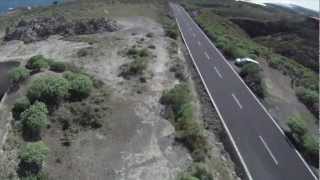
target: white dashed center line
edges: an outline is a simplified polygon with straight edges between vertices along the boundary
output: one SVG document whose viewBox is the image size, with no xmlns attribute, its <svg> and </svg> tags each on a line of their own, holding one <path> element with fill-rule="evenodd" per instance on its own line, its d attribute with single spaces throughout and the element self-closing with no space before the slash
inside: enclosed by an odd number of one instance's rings
<svg viewBox="0 0 320 180">
<path fill-rule="evenodd" d="M 207 52 L 204 52 L 204 54 L 209 61 L 210 58 Z"/>
<path fill-rule="evenodd" d="M 218 75 L 221 79 L 223 78 L 221 74 L 217 68 L 218 67 L 214 67 L 215 70 Z"/>
<path fill-rule="evenodd" d="M 236 95 L 232 93 L 232 96 L 233 98 L 236 102 L 240 109 L 242 109 L 242 106 L 240 102 L 236 96 Z"/>
<path fill-rule="evenodd" d="M 263 136 L 259 136 L 259 137 L 263 144 L 266 149 L 271 157 L 275 163 L 277 165 L 278 165 L 278 161 L 277 160 L 273 154 L 268 146 L 262 137 Z"/>
<path fill-rule="evenodd" d="M 198 40 L 198 45 L 201 46 L 201 42 L 199 41 Z"/>
</svg>

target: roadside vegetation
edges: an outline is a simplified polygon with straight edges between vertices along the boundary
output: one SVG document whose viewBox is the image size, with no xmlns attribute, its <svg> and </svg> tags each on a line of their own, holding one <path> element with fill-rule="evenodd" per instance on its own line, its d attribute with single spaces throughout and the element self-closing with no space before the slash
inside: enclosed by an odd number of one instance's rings
<svg viewBox="0 0 320 180">
<path fill-rule="evenodd" d="M 161 104 L 166 105 L 166 111 L 165 115 L 168 120 L 172 123 L 175 128 L 176 132 L 176 139 L 184 144 L 191 153 L 192 156 L 195 163 L 189 167 L 187 173 L 183 173 L 177 177 L 178 180 L 197 179 L 206 179 L 210 180 L 214 178 L 212 176 L 209 172 L 205 163 L 210 156 L 209 151 L 210 151 L 210 147 L 207 141 L 207 137 L 205 136 L 203 127 L 199 123 L 195 118 L 194 114 L 193 99 L 189 85 L 186 83 L 182 83 L 177 85 L 172 89 L 164 92 L 160 100 Z"/>
<path fill-rule="evenodd" d="M 287 124 L 290 130 L 290 134 L 291 138 L 297 145 L 298 149 L 300 149 L 308 160 L 310 162 L 317 167 L 319 167 L 319 161 L 318 163 L 319 155 L 319 139 L 315 137 L 308 131 L 306 123 L 304 117 L 300 115 L 297 115 L 290 118 Z"/>
<path fill-rule="evenodd" d="M 46 179 L 47 175 L 41 171 L 42 165 L 46 160 L 48 155 L 49 149 L 41 140 L 45 129 L 49 127 L 52 114 L 58 109 L 61 104 L 66 102 L 75 103 L 80 102 L 90 96 L 92 89 L 94 89 L 97 82 L 93 80 L 87 75 L 78 70 L 74 73 L 75 68 L 67 65 L 61 62 L 55 62 L 54 60 L 48 59 L 40 55 L 38 55 L 29 59 L 26 66 L 28 69 L 21 67 L 13 69 L 10 73 L 10 79 L 13 84 L 17 85 L 28 79 L 32 70 L 32 74 L 38 73 L 50 70 L 59 73 L 55 75 L 44 75 L 31 80 L 25 96 L 18 98 L 14 104 L 12 110 L 13 117 L 15 118 L 17 124 L 16 128 L 21 128 L 23 139 L 27 142 L 22 147 L 19 154 L 20 162 L 17 172 L 21 179 Z M 81 107 L 75 104 L 72 108 L 79 108 L 75 111 L 80 115 L 78 124 L 85 127 L 89 125 L 95 128 L 101 127 L 98 121 L 101 117 L 98 112 L 98 108 L 94 109 L 91 105 L 86 106 L 86 103 L 82 103 Z M 66 122 L 61 121 L 62 124 L 66 130 Z M 68 119 L 68 123 L 76 122 Z M 86 121 L 81 121 L 84 117 Z M 66 70 L 72 70 L 70 71 L 63 72 Z"/>
<path fill-rule="evenodd" d="M 260 67 L 258 65 L 254 64 L 248 64 L 246 65 L 245 65 L 241 68 L 240 75 L 244 80 L 245 82 L 249 87 L 259 98 L 263 99 L 265 96 L 265 90 L 262 78 L 261 71 L 262 71 Z"/>
</svg>

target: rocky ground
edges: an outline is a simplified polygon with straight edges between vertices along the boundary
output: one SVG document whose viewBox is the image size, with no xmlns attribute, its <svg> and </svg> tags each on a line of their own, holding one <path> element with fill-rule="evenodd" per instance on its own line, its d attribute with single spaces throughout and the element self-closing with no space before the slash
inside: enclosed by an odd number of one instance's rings
<svg viewBox="0 0 320 180">
<path fill-rule="evenodd" d="M 63 111 L 63 107 L 59 108 L 51 121 L 50 128 L 45 131 L 43 140 L 50 148 L 49 158 L 44 167 L 44 171 L 49 173 L 49 179 L 77 179 L 81 180 L 94 179 L 121 179 L 125 180 L 150 179 L 156 180 L 175 179 L 176 175 L 187 168 L 192 162 L 191 156 L 183 146 L 175 141 L 174 134 L 174 127 L 165 119 L 161 115 L 163 108 L 159 101 L 163 91 L 171 88 L 178 82 L 173 73 L 169 70 L 173 63 L 171 57 L 176 56 L 184 60 L 182 51 L 171 52 L 171 47 L 173 40 L 165 36 L 162 25 L 152 17 L 157 16 L 153 14 L 148 17 L 136 16 L 112 16 L 122 28 L 118 31 L 112 32 L 101 32 L 94 34 L 70 36 L 53 35 L 28 44 L 18 40 L 3 42 L 0 46 L 0 61 L 19 61 L 23 66 L 27 59 L 35 55 L 41 54 L 48 58 L 52 58 L 59 61 L 63 61 L 84 69 L 89 74 L 102 81 L 105 85 L 102 95 L 93 94 L 89 101 L 99 98 L 104 99 L 102 106 L 106 108 L 102 127 L 96 130 L 86 129 L 68 136 L 71 146 L 62 145 L 65 137 L 60 125 L 53 120 Z M 197 113 L 200 120 L 206 119 L 210 131 L 207 132 L 212 149 L 212 168 L 215 172 L 215 179 L 227 180 L 236 178 L 233 164 L 216 134 L 220 129 L 219 121 L 211 104 L 205 99 L 200 99 L 197 103 Z M 132 61 L 125 53 L 132 45 L 141 48 L 147 48 L 151 53 L 145 75 L 146 82 L 134 78 L 129 80 L 119 76 L 121 66 Z M 11 129 L 0 159 L 0 177 L 16 177 L 15 170 L 17 163 L 17 148 L 22 141 L 17 132 Z M 10 107 L 16 98 L 26 92 L 23 85 L 20 90 L 9 95 L 6 101 L 6 106 Z M 194 89 L 195 96 L 202 97 L 202 95 L 199 90 Z M 130 11 L 130 6 L 125 6 L 128 11 Z M 182 47 L 181 41 L 178 47 Z M 192 76 L 196 77 L 193 71 Z M 211 117 L 215 121 L 210 121 Z"/>
</svg>

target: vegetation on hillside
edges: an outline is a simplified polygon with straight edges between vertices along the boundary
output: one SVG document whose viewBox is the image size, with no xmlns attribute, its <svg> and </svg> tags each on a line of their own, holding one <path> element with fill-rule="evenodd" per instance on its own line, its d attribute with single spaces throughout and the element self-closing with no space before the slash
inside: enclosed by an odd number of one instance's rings
<svg viewBox="0 0 320 180">
<path fill-rule="evenodd" d="M 302 116 L 298 115 L 300 116 L 294 116 L 290 118 L 287 124 L 290 130 L 290 131 L 292 138 L 297 145 L 298 143 L 298 148 L 302 151 L 306 158 L 311 162 L 317 167 L 319 166 L 318 160 L 319 158 L 319 139 L 315 137 L 310 133 L 308 131 L 307 126 L 305 120 Z"/>
<path fill-rule="evenodd" d="M 230 58 L 243 57 L 251 57 L 255 59 L 265 59 L 268 63 L 270 67 L 277 69 L 283 72 L 283 74 L 287 75 L 291 78 L 293 87 L 298 89 L 297 94 L 298 97 L 308 108 L 316 117 L 318 117 L 319 111 L 319 105 L 318 101 L 319 97 L 318 79 L 319 81 L 318 75 L 311 70 L 286 57 L 276 54 L 272 50 L 262 46 L 251 40 L 249 36 L 244 33 L 238 26 L 227 19 L 217 15 L 212 12 L 214 11 L 206 10 L 199 10 L 199 14 L 196 18 L 197 21 L 211 39 L 214 41 L 218 48 L 222 50 L 226 56 Z M 310 97 L 310 94 L 314 95 L 311 100 L 304 97 Z"/>
<path fill-rule="evenodd" d="M 47 174 L 41 171 L 43 163 L 47 157 L 49 149 L 45 144 L 41 142 L 42 133 L 50 124 L 50 115 L 57 109 L 58 109 L 62 102 L 69 101 L 76 103 L 80 102 L 81 103 L 81 109 L 79 105 L 75 104 L 71 107 L 77 108 L 76 113 L 82 113 L 78 119 L 83 120 L 77 123 L 85 127 L 86 126 L 97 128 L 102 126 L 98 122 L 101 117 L 99 113 L 100 109 L 95 107 L 90 104 L 88 109 L 86 103 L 81 102 L 91 94 L 92 89 L 99 86 L 97 81 L 93 81 L 89 76 L 81 72 L 76 68 L 72 66 L 68 66 L 62 62 L 57 62 L 40 55 L 38 55 L 29 59 L 26 66 L 28 69 L 21 67 L 15 68 L 10 72 L 10 76 L 13 83 L 19 83 L 30 76 L 30 68 L 34 73 L 38 73 L 42 71 L 46 71 L 49 66 L 49 70 L 57 72 L 56 74 L 50 75 L 42 75 L 29 81 L 30 85 L 27 90 L 26 95 L 17 99 L 12 108 L 12 114 L 18 124 L 21 124 L 24 140 L 28 142 L 21 150 L 19 154 L 20 162 L 17 171 L 18 174 L 21 179 L 47 179 Z M 76 72 L 67 71 L 63 74 L 57 74 L 66 70 L 71 70 Z"/>
</svg>

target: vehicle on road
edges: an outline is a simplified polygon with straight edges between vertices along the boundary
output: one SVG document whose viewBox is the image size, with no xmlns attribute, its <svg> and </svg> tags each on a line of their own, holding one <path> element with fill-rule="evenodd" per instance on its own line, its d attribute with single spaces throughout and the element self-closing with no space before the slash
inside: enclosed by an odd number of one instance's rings
<svg viewBox="0 0 320 180">
<path fill-rule="evenodd" d="M 241 66 L 252 63 L 259 65 L 259 62 L 256 61 L 252 59 L 247 57 L 248 58 L 237 58 L 235 61 L 235 65 L 240 66 Z"/>
</svg>

